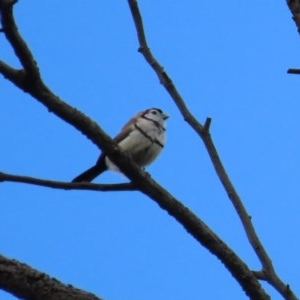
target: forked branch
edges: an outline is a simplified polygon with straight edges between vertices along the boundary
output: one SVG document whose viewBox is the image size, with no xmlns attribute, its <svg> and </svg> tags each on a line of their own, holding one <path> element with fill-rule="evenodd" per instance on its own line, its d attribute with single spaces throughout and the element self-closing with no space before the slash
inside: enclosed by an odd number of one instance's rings
<svg viewBox="0 0 300 300">
<path fill-rule="evenodd" d="M 40 79 L 40 73 L 34 58 L 30 50 L 25 42 L 18 32 L 18 29 L 13 16 L 13 6 L 18 0 L 2 0 L 0 3 L 2 29 L 8 41 L 9 41 L 15 52 L 15 53 L 24 69 L 26 70 L 27 74 L 31 79 L 33 81 Z"/>
</svg>

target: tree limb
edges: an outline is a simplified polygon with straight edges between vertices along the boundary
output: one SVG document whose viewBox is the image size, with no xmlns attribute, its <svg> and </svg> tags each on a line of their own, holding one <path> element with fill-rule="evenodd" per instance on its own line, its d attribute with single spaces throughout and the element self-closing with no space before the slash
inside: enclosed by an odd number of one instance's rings
<svg viewBox="0 0 300 300">
<path fill-rule="evenodd" d="M 62 283 L 56 279 L 51 277 L 46 274 L 36 270 L 23 263 L 16 260 L 10 259 L 0 255 L 0 288 L 9 292 L 15 296 L 22 299 L 36 299 L 51 300 L 55 299 L 66 300 L 101 300 L 100 298 L 92 294 L 76 288 L 71 285 L 67 285 Z"/>
<path fill-rule="evenodd" d="M 293 17 L 292 17 L 295 22 L 296 25 L 298 30 L 298 33 L 300 33 L 300 0 L 287 0 L 287 4 L 291 12 Z"/>
<path fill-rule="evenodd" d="M 300 69 L 296 68 L 291 68 L 287 70 L 287 73 L 290 74 L 300 74 Z"/>
<path fill-rule="evenodd" d="M 30 184 L 47 187 L 58 189 L 71 190 L 80 190 L 101 191 L 105 192 L 110 191 L 134 191 L 138 188 L 132 183 L 108 184 L 104 184 L 84 183 L 86 182 L 78 183 L 64 182 L 58 181 L 48 180 L 37 178 L 26 176 L 15 175 L 9 174 L 2 172 L 0 172 L 0 182 L 16 182 Z"/>
<path fill-rule="evenodd" d="M 287 4 L 292 14 L 292 17 L 297 27 L 298 31 L 299 34 L 300 32 L 300 0 L 287 0 Z M 289 69 L 288 69 L 287 73 L 292 74 L 300 74 L 300 69 L 298 68 L 291 68 Z"/>
<path fill-rule="evenodd" d="M 40 80 L 40 75 L 39 70 L 33 56 L 26 43 L 21 36 L 18 31 L 18 29 L 14 20 L 13 13 L 13 5 L 18 1 L 14 0 L 1 0 L 0 3 L 1 17 L 2 29 L 7 39 L 10 43 L 13 48 L 15 53 L 24 69 L 26 70 L 27 74 L 31 79 L 31 81 Z"/>
<path fill-rule="evenodd" d="M 11 66 L 7 65 L 4 61 L 0 60 L 0 72 L 7 80 L 18 82 L 18 86 L 22 86 L 25 79 L 25 74 L 22 68 L 21 70 L 20 70 L 12 68 Z"/>
</svg>

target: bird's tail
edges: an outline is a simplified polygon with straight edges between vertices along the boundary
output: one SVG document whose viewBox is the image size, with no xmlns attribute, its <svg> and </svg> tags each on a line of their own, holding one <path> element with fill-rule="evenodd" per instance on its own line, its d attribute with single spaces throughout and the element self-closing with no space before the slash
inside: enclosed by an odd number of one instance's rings
<svg viewBox="0 0 300 300">
<path fill-rule="evenodd" d="M 102 158 L 100 158 L 95 165 L 85 171 L 73 179 L 72 182 L 90 182 L 95 178 L 105 171 L 107 170 L 107 166 L 106 166 L 104 157 Z"/>
</svg>

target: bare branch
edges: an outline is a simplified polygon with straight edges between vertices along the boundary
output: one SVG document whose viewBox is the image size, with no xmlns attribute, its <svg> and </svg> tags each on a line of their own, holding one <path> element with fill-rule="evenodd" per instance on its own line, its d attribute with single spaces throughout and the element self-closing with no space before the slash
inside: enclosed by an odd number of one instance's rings
<svg viewBox="0 0 300 300">
<path fill-rule="evenodd" d="M 0 288 L 9 292 L 15 296 L 22 299 L 36 299 L 51 300 L 55 299 L 74 300 L 102 300 L 93 294 L 92 294 L 76 288 L 71 285 L 67 285 L 62 283 L 56 279 L 49 276 L 32 268 L 27 265 L 16 260 L 9 259 L 1 255 L 0 256 Z"/>
<path fill-rule="evenodd" d="M 292 17 L 296 24 L 298 31 L 299 34 L 300 32 L 300 0 L 287 0 L 287 4 L 293 16 L 294 17 Z"/>
<path fill-rule="evenodd" d="M 146 60 L 153 69 L 157 75 L 160 81 L 169 93 L 186 121 L 194 128 L 196 132 L 201 132 L 203 129 L 203 127 L 191 113 L 188 109 L 183 99 L 170 78 L 164 69 L 153 55 L 148 45 L 146 40 L 142 18 L 139 10 L 137 0 L 128 0 L 129 5 L 133 18 L 136 27 L 139 43 L 139 52 L 141 52 Z"/>
<path fill-rule="evenodd" d="M 208 117 L 205 122 L 203 130 L 205 133 L 208 133 L 209 131 L 212 119 Z"/>
<path fill-rule="evenodd" d="M 257 279 L 266 281 L 265 271 L 263 270 L 259 271 L 253 271 L 253 273 Z"/>
<path fill-rule="evenodd" d="M 4 77 L 5 78 L 11 81 L 17 82 L 19 86 L 23 86 L 24 84 L 25 78 L 25 74 L 23 69 L 20 70 L 16 69 L 15 69 L 8 65 L 4 62 L 0 60 L 0 75 L 1 73 Z"/>
<path fill-rule="evenodd" d="M 132 183 L 109 184 L 105 184 L 83 183 L 85 182 L 79 183 L 74 183 L 48 180 L 37 178 L 25 176 L 15 175 L 0 172 L 0 182 L 16 182 L 30 184 L 47 187 L 58 189 L 71 190 L 82 190 L 101 191 L 105 192 L 110 191 L 134 191 L 138 188 Z"/>
<path fill-rule="evenodd" d="M 147 43 L 142 18 L 139 9 L 137 0 L 128 0 L 129 5 L 135 25 L 139 43 L 139 52 L 141 52 L 146 60 L 156 73 L 160 81 L 168 92 L 181 113 L 183 117 L 201 138 L 204 143 L 217 174 L 220 180 L 239 216 L 249 241 L 252 247 L 259 258 L 264 268 L 268 273 L 268 282 L 280 292 L 287 299 L 291 299 L 296 300 L 297 298 L 292 292 L 287 295 L 285 286 L 276 274 L 271 261 L 267 253 L 259 239 L 252 224 L 251 219 L 245 208 L 226 171 L 220 159 L 210 135 L 209 130 L 211 119 L 207 118 L 204 126 L 198 122 L 189 110 L 180 94 L 174 85 L 170 77 L 157 60 L 152 53 Z"/>
<path fill-rule="evenodd" d="M 291 68 L 287 70 L 287 73 L 290 74 L 300 74 L 300 69 L 296 68 Z"/>
<path fill-rule="evenodd" d="M 255 251 L 261 262 L 264 268 L 269 271 L 274 272 L 273 268 L 272 263 L 260 241 L 251 222 L 251 218 L 248 214 L 243 204 L 241 199 L 238 194 L 229 178 L 229 177 L 222 163 L 209 133 L 203 136 L 203 141 L 205 145 L 213 164 L 217 174 L 234 206 L 241 220 L 243 225 L 249 241 Z"/>
<path fill-rule="evenodd" d="M 18 1 L 12 0 L 0 0 L 0 11 L 1 17 L 2 29 L 7 39 L 10 43 L 14 50 L 20 62 L 27 73 L 27 74 L 31 79 L 31 81 L 39 80 L 40 78 L 39 70 L 32 54 L 27 45 L 19 33 L 13 17 L 13 5 Z"/>
</svg>

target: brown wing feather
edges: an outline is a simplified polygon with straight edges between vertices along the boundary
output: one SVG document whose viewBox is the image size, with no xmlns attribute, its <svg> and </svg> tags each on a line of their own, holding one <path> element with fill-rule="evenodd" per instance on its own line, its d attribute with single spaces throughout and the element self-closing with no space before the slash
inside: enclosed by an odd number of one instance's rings
<svg viewBox="0 0 300 300">
<path fill-rule="evenodd" d="M 138 118 L 140 118 L 145 112 L 146 111 L 141 111 L 128 121 L 124 126 L 120 132 L 113 140 L 117 143 L 121 142 L 121 141 L 127 137 L 134 128 L 134 126 Z"/>
<path fill-rule="evenodd" d="M 73 179 L 73 182 L 91 182 L 94 178 L 98 176 L 107 169 L 107 167 L 105 161 L 105 154 L 102 153 L 99 157 L 95 165 L 90 168 Z M 126 123 L 119 134 L 113 139 L 117 144 L 127 137 L 134 128 L 136 122 L 138 118 L 142 116 L 147 110 L 146 111 L 142 111 L 137 114 Z"/>
</svg>

